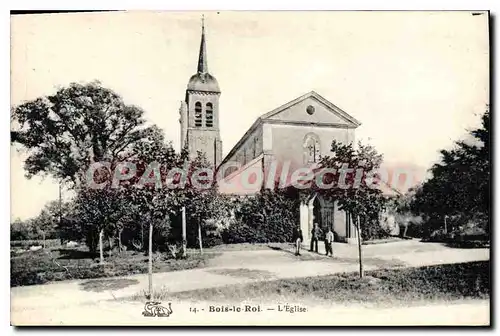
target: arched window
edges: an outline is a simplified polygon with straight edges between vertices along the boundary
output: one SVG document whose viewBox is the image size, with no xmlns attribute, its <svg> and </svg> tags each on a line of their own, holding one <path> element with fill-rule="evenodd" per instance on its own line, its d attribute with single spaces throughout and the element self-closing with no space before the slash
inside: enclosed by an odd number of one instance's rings
<svg viewBox="0 0 500 336">
<path fill-rule="evenodd" d="M 206 127 L 213 127 L 213 106 L 210 102 L 206 104 Z"/>
<path fill-rule="evenodd" d="M 201 127 L 202 125 L 202 106 L 201 102 L 196 102 L 195 105 L 195 116 L 194 114 L 195 122 L 195 126 L 197 127 Z"/>
<path fill-rule="evenodd" d="M 303 145 L 304 149 L 304 162 L 305 164 L 316 163 L 320 161 L 320 154 L 321 152 L 320 147 L 320 143 L 319 139 L 317 135 L 313 133 L 310 133 L 305 136 Z"/>
</svg>

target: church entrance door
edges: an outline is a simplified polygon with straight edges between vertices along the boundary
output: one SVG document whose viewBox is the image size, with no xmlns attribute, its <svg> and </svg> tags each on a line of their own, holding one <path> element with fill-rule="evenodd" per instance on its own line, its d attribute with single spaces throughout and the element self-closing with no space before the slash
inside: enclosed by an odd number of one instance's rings
<svg viewBox="0 0 500 336">
<path fill-rule="evenodd" d="M 326 228 L 323 227 L 323 221 L 321 209 L 321 203 L 318 198 L 316 196 L 313 202 L 313 216 L 314 216 L 313 220 L 313 224 L 315 223 L 319 224 L 318 225 L 321 229 L 324 232 Z"/>
</svg>

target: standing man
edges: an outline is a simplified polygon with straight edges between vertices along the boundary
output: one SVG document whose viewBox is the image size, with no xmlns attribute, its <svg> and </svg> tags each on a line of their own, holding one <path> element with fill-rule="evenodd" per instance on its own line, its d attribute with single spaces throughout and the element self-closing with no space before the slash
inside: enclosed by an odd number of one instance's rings
<svg viewBox="0 0 500 336">
<path fill-rule="evenodd" d="M 326 256 L 328 256 L 330 254 L 333 258 L 333 247 L 334 235 L 329 226 L 328 231 L 325 236 L 325 244 Z"/>
<path fill-rule="evenodd" d="M 311 236 L 310 251 L 312 252 L 314 246 L 314 250 L 317 254 L 318 252 L 318 242 L 320 238 L 321 234 L 321 230 L 318 225 L 318 223 L 314 223 L 314 226 L 311 232 L 312 235 Z"/>
<path fill-rule="evenodd" d="M 295 255 L 300 256 L 300 250 L 301 244 L 303 240 L 303 235 L 301 230 L 300 227 L 296 226 L 294 230 L 292 239 L 295 244 Z"/>
</svg>

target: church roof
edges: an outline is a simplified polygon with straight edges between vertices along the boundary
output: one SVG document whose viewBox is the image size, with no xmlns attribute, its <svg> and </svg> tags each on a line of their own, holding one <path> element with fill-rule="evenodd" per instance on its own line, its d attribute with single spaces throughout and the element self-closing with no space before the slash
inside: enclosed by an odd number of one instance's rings
<svg viewBox="0 0 500 336">
<path fill-rule="evenodd" d="M 208 73 L 197 73 L 190 78 L 187 88 L 187 90 L 193 91 L 197 91 L 212 92 L 220 93 L 220 89 L 217 81 L 215 77 Z"/>
<path fill-rule="evenodd" d="M 201 39 L 197 69 L 197 73 L 190 78 L 187 88 L 187 90 L 195 91 L 199 91 L 212 92 L 220 93 L 220 89 L 217 81 L 215 77 L 211 75 L 208 71 L 207 56 L 207 51 L 205 38 L 205 34 L 204 21 L 202 21 L 202 32 Z"/>
</svg>

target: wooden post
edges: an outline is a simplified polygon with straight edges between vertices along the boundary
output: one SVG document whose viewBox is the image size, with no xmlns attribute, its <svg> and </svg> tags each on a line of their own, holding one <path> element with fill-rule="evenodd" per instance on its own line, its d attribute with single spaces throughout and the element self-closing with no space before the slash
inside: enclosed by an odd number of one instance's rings
<svg viewBox="0 0 500 336">
<path fill-rule="evenodd" d="M 199 242 L 200 254 L 203 254 L 202 241 L 202 237 L 201 222 L 201 218 L 198 222 L 198 236 Z"/>
<path fill-rule="evenodd" d="M 100 258 L 100 263 L 103 264 L 104 262 L 103 245 L 103 241 L 104 231 L 102 228 L 99 233 L 99 240 Z"/>
<path fill-rule="evenodd" d="M 149 253 L 148 264 L 148 272 L 149 288 L 148 292 L 149 294 L 149 298 L 147 299 L 152 299 L 152 289 L 153 291 L 152 278 L 153 269 L 152 266 L 152 254 L 153 248 L 152 250 L 153 227 L 152 223 L 150 223 L 149 234 L 149 250 L 148 255 Z"/>
<path fill-rule="evenodd" d="M 360 232 L 359 227 L 356 227 L 357 231 L 358 239 L 358 245 L 359 263 L 359 268 L 360 278 L 363 278 L 364 276 L 363 262 L 362 249 L 361 236 Z"/>
<path fill-rule="evenodd" d="M 187 254 L 187 247 L 186 228 L 186 211 L 185 207 L 182 207 L 182 258 L 185 258 Z"/>
<path fill-rule="evenodd" d="M 359 277 L 362 278 L 364 277 L 363 258 L 362 251 L 362 240 L 360 226 L 361 225 L 359 216 L 356 216 L 355 223 L 356 232 L 357 236 L 358 244 L 358 248 L 359 268 Z"/>
</svg>

